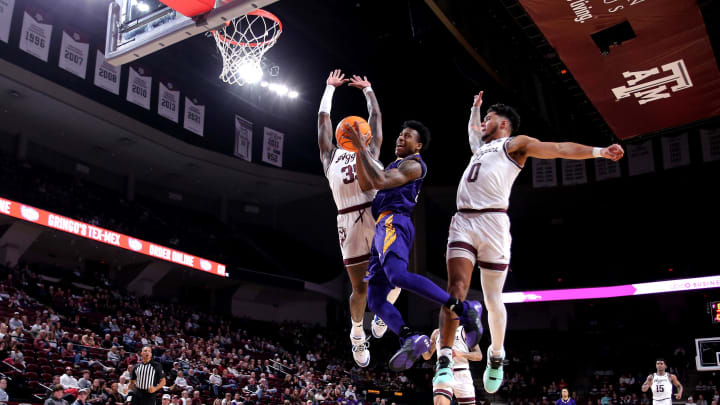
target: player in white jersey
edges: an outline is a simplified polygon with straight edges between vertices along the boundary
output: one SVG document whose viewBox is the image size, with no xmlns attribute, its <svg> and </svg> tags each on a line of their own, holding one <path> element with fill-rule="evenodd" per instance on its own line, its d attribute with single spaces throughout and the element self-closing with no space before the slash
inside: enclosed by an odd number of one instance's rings
<svg viewBox="0 0 720 405">
<path fill-rule="evenodd" d="M 472 349 L 467 346 L 465 331 L 463 326 L 458 326 L 454 335 L 454 340 L 452 346 L 452 353 L 454 361 L 453 373 L 454 377 L 453 384 L 450 386 L 439 387 L 433 384 L 433 393 L 434 405 L 449 405 L 454 394 L 459 405 L 468 405 L 475 404 L 475 390 L 472 376 L 469 369 L 469 361 L 481 361 L 483 357 L 482 352 L 477 344 Z M 430 360 L 434 352 L 441 347 L 440 336 L 439 329 L 435 329 L 431 337 L 432 344 L 428 352 L 423 354 L 424 360 Z"/>
<path fill-rule="evenodd" d="M 318 143 L 320 151 L 320 158 L 338 210 L 337 222 L 339 240 L 343 258 L 352 286 L 352 293 L 349 299 L 352 325 L 350 337 L 354 359 L 359 366 L 364 367 L 369 364 L 370 356 L 363 327 L 363 319 L 366 306 L 367 282 L 362 281 L 367 272 L 370 248 L 374 235 L 375 223 L 370 208 L 376 193 L 369 184 L 364 184 L 356 175 L 356 154 L 337 147 L 333 142 L 333 131 L 330 115 L 332 99 L 335 88 L 349 81 L 350 86 L 361 89 L 365 95 L 370 116 L 368 120 L 372 135 L 369 147 L 376 160 L 379 156 L 382 138 L 380 109 L 372 88 L 367 78 L 354 77 L 346 80 L 340 70 L 334 70 L 329 76 L 318 114 Z M 374 336 L 379 338 L 385 333 L 387 327 L 377 315 L 372 322 L 372 331 Z M 399 295 L 400 289 L 393 289 L 387 297 L 393 304 Z M 378 162 L 380 169 L 384 167 Z"/>
<path fill-rule="evenodd" d="M 486 391 L 493 393 L 499 389 L 503 376 L 502 364 L 505 356 L 504 339 L 507 317 L 502 298 L 502 292 L 510 259 L 510 222 L 506 213 L 512 185 L 529 157 L 544 159 L 581 159 L 604 158 L 616 161 L 624 155 L 623 149 L 617 144 L 604 148 L 595 148 L 574 143 L 543 142 L 525 135 L 511 136 L 519 127 L 519 117 L 513 108 L 500 104 L 492 105 L 483 120 L 480 113 L 483 91 L 475 97 L 468 126 L 470 145 L 473 155 L 459 184 L 456 203 L 458 211 L 452 219 L 449 232 L 447 252 L 448 290 L 451 296 L 464 300 L 467 294 L 475 264 L 480 268 L 481 281 L 491 337 L 491 345 L 488 349 L 487 367 L 483 376 Z M 440 386 L 452 383 L 452 367 L 451 348 L 453 332 L 458 324 L 453 313 L 443 308 L 440 313 L 440 326 L 443 346 L 439 349 L 438 369 L 433 382 Z M 481 332 L 466 330 L 467 334 Z"/>
<path fill-rule="evenodd" d="M 648 377 L 641 387 L 642 392 L 646 392 L 651 389 L 653 396 L 653 405 L 672 405 L 672 387 L 673 385 L 678 389 L 675 395 L 675 399 L 680 400 L 682 397 L 683 387 L 675 375 L 666 372 L 666 362 L 661 358 L 656 360 L 656 372 L 648 376 Z"/>
</svg>

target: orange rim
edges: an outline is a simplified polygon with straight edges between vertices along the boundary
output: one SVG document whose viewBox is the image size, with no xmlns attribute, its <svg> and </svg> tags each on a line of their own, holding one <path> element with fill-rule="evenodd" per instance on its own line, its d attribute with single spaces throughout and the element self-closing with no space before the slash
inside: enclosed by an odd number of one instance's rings
<svg viewBox="0 0 720 405">
<path fill-rule="evenodd" d="M 254 15 L 269 19 L 278 24 L 278 29 L 276 34 L 269 40 L 262 42 L 255 42 L 247 43 L 237 42 L 227 37 L 216 30 L 211 30 L 210 33 L 216 34 L 216 38 L 224 42 L 234 46 L 249 47 L 257 47 L 276 41 L 282 32 L 283 29 L 282 24 L 279 18 L 273 14 L 263 9 L 258 9 L 245 14 L 248 15 Z M 224 25 L 229 26 L 232 21 L 227 21 Z"/>
</svg>

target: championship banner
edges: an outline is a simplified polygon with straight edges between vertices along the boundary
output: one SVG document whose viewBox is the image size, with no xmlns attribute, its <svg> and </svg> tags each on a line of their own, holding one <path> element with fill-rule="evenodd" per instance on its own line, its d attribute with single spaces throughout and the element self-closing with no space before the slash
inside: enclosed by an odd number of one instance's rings
<svg viewBox="0 0 720 405">
<path fill-rule="evenodd" d="M 554 159 L 541 159 L 531 158 L 533 181 L 534 188 L 551 187 L 557 186 L 556 164 Z"/>
<path fill-rule="evenodd" d="M 59 60 L 59 67 L 83 79 L 86 79 L 87 65 L 87 61 L 89 53 L 89 38 L 82 33 L 65 27 L 62 32 L 62 37 Z"/>
<path fill-rule="evenodd" d="M 205 106 L 200 104 L 196 99 L 190 99 L 189 97 L 185 97 L 185 101 L 184 128 L 198 135 L 203 136 L 204 134 L 204 124 Z"/>
<path fill-rule="evenodd" d="M 159 83 L 158 106 L 158 114 L 176 123 L 179 123 L 179 102 L 180 92 L 177 88 L 177 85 L 173 84 L 172 82 L 160 80 Z"/>
<path fill-rule="evenodd" d="M 48 56 L 52 32 L 52 25 L 47 22 L 48 16 L 41 11 L 33 9 L 26 9 L 24 13 L 19 46 L 20 49 L 46 62 L 48 61 Z"/>
<path fill-rule="evenodd" d="M 252 161 L 252 145 L 253 123 L 237 115 L 235 117 L 235 150 L 234 152 L 235 156 L 247 161 Z"/>
<path fill-rule="evenodd" d="M 160 259 L 180 265 L 220 276 L 227 277 L 225 265 L 195 256 L 163 246 L 155 244 L 69 218 L 10 200 L 0 198 L 0 213 L 9 216 L 50 228 L 62 231 L 101 243 L 117 247 L 155 258 Z"/>
<path fill-rule="evenodd" d="M 150 102 L 152 79 L 149 72 L 146 68 L 129 66 L 129 75 L 127 91 L 127 101 L 128 101 L 149 110 L 150 108 Z"/>
<path fill-rule="evenodd" d="M 10 30 L 14 8 L 15 0 L 0 0 L 0 41 L 8 43 Z"/>
<path fill-rule="evenodd" d="M 653 172 L 655 170 L 654 163 L 654 156 L 652 148 L 652 141 L 647 141 L 640 144 L 631 144 L 627 146 L 629 173 L 631 176 Z"/>
<path fill-rule="evenodd" d="M 720 115 L 720 75 L 710 39 L 697 0 L 518 0 L 522 5 L 612 130 L 622 140 Z"/>
<path fill-rule="evenodd" d="M 665 169 L 668 169 L 682 166 L 686 166 L 690 164 L 690 155 L 688 139 L 688 134 L 686 133 L 675 135 L 662 137 L 663 159 Z"/>
<path fill-rule="evenodd" d="M 586 184 L 587 182 L 586 168 L 584 160 L 577 160 L 561 159 L 562 179 L 563 179 L 562 184 L 565 185 L 571 185 Z"/>
<path fill-rule="evenodd" d="M 110 64 L 105 60 L 104 55 L 101 51 L 97 50 L 96 55 L 94 82 L 95 85 L 108 91 L 116 95 L 119 95 L 120 80 L 121 74 L 121 66 L 114 66 Z"/>
<path fill-rule="evenodd" d="M 712 129 L 701 129 L 700 132 L 703 154 L 703 158 L 704 162 L 709 162 L 713 161 L 720 160 L 720 128 L 716 128 Z"/>
<path fill-rule="evenodd" d="M 595 164 L 595 175 L 597 180 L 600 181 L 609 179 L 614 178 L 619 178 L 621 175 L 620 167 L 619 163 L 608 159 L 597 158 L 593 159 Z"/>
<path fill-rule="evenodd" d="M 263 150 L 262 161 L 282 168 L 283 143 L 284 134 L 270 128 L 264 127 L 264 133 Z"/>
</svg>

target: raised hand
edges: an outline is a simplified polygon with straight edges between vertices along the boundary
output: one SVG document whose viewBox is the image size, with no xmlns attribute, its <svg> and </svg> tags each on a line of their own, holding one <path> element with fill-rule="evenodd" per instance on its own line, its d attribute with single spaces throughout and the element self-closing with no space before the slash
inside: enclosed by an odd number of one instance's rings
<svg viewBox="0 0 720 405">
<path fill-rule="evenodd" d="M 353 75 L 353 77 L 349 79 L 350 83 L 349 82 L 349 86 L 354 87 L 361 89 L 372 86 L 371 85 L 366 76 L 361 77 L 357 75 Z"/>
<path fill-rule="evenodd" d="M 366 144 L 357 122 L 355 122 L 351 125 L 347 123 L 343 125 L 347 135 L 347 139 L 349 139 L 357 151 L 359 152 L 366 148 Z"/>
<path fill-rule="evenodd" d="M 676 400 L 680 400 L 682 396 L 680 393 L 676 393 L 675 396 Z"/>
<path fill-rule="evenodd" d="M 480 91 L 477 95 L 474 96 L 474 101 L 472 107 L 480 107 L 482 103 L 482 99 L 484 91 Z"/>
<path fill-rule="evenodd" d="M 347 82 L 350 79 L 344 79 L 345 75 L 343 73 L 342 74 L 340 69 L 335 69 L 337 70 L 331 71 L 329 76 L 327 80 L 327 84 L 336 87 L 336 88 Z"/>
<path fill-rule="evenodd" d="M 610 146 L 602 149 L 601 152 L 602 157 L 615 161 L 617 161 L 624 156 L 624 150 L 619 144 L 614 144 Z"/>
</svg>

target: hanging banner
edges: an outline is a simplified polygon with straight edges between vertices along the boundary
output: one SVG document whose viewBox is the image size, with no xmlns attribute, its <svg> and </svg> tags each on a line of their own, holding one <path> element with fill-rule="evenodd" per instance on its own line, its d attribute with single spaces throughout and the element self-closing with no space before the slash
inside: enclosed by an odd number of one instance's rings
<svg viewBox="0 0 720 405">
<path fill-rule="evenodd" d="M 619 163 L 608 159 L 597 158 L 593 159 L 595 164 L 595 175 L 597 180 L 600 181 L 609 179 L 614 178 L 618 178 L 621 176 L 620 167 Z"/>
<path fill-rule="evenodd" d="M 180 91 L 178 90 L 176 85 L 171 82 L 160 80 L 159 83 L 158 106 L 158 114 L 176 123 L 179 123 L 179 101 Z"/>
<path fill-rule="evenodd" d="M 654 156 L 652 148 L 652 141 L 647 141 L 640 144 L 631 144 L 627 146 L 628 154 L 628 158 L 629 174 L 632 176 L 652 172 L 655 170 L 654 163 Z"/>
<path fill-rule="evenodd" d="M 253 123 L 237 115 L 235 117 L 235 150 L 234 152 L 235 156 L 247 161 L 252 161 L 252 143 Z"/>
<path fill-rule="evenodd" d="M 557 186 L 556 165 L 555 159 L 541 159 L 531 158 L 533 179 L 533 184 L 534 188 L 551 187 Z"/>
<path fill-rule="evenodd" d="M 583 160 L 577 160 L 561 159 L 561 162 L 563 185 L 574 185 L 583 184 L 587 183 L 587 179 L 585 161 Z"/>
<path fill-rule="evenodd" d="M 24 13 L 19 46 L 20 49 L 46 62 L 48 61 L 48 56 L 52 32 L 52 25 L 47 22 L 47 15 L 41 11 L 32 9 L 26 9 Z"/>
<path fill-rule="evenodd" d="M 668 169 L 682 166 L 686 166 L 690 164 L 690 155 L 688 140 L 688 134 L 686 133 L 675 135 L 662 137 L 663 156 L 664 168 Z"/>
<path fill-rule="evenodd" d="M 14 8 L 15 0 L 0 0 L 0 41 L 8 43 L 10 30 Z"/>
<path fill-rule="evenodd" d="M 264 129 L 264 137 L 262 161 L 282 168 L 283 146 L 284 134 L 266 127 Z"/>
<path fill-rule="evenodd" d="M 712 129 L 701 129 L 700 134 L 703 152 L 703 158 L 704 162 L 709 162 L 713 161 L 720 160 L 720 128 L 716 128 Z"/>
<path fill-rule="evenodd" d="M 720 72 L 698 0 L 518 0 L 617 137 L 626 139 L 720 115 Z"/>
<path fill-rule="evenodd" d="M 129 75 L 127 91 L 127 100 L 146 109 L 150 110 L 150 102 L 152 79 L 150 73 L 146 68 L 129 66 Z"/>
<path fill-rule="evenodd" d="M 89 53 L 89 38 L 82 33 L 65 27 L 62 32 L 62 37 L 59 60 L 59 67 L 83 79 L 86 77 L 87 65 L 87 61 Z"/>
<path fill-rule="evenodd" d="M 200 105 L 196 99 L 185 98 L 184 128 L 198 135 L 203 136 L 204 134 L 204 123 L 205 107 L 204 105 Z"/>
<path fill-rule="evenodd" d="M 119 95 L 121 68 L 120 66 L 113 66 L 106 61 L 102 52 L 98 50 L 96 53 L 96 57 L 94 81 L 95 85 L 108 91 L 116 95 Z"/>
</svg>

